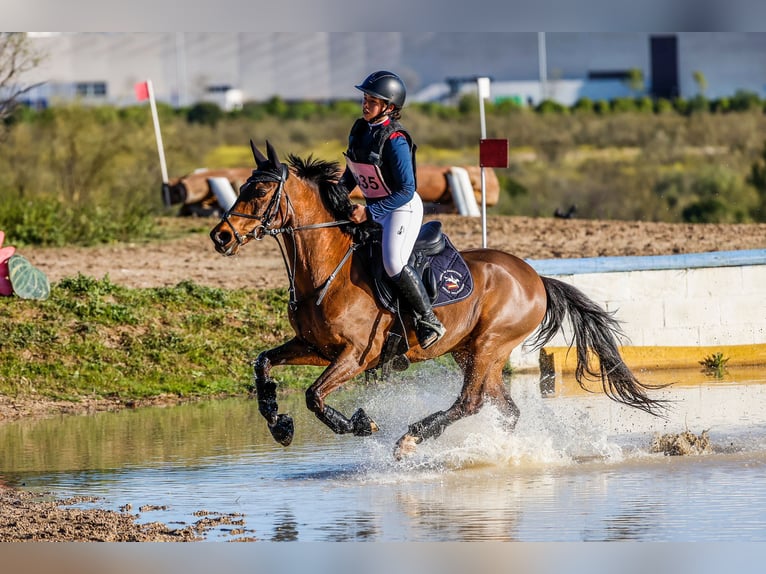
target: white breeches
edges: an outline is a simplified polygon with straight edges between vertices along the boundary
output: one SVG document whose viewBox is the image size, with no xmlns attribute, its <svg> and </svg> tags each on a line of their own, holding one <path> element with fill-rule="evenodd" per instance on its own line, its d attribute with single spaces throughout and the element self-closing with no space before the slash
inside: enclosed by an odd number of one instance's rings
<svg viewBox="0 0 766 574">
<path fill-rule="evenodd" d="M 396 277 L 407 263 L 412 251 L 421 227 L 423 218 L 423 205 L 420 196 L 416 193 L 411 201 L 395 210 L 379 221 L 383 228 L 382 239 L 382 255 L 385 272 L 390 277 Z"/>
</svg>

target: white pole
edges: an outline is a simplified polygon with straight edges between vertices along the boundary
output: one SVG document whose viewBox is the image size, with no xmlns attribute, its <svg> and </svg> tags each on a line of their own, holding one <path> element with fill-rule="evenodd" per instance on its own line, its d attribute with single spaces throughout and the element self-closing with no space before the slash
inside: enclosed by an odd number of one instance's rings
<svg viewBox="0 0 766 574">
<path fill-rule="evenodd" d="M 539 65 L 539 73 L 541 89 L 541 100 L 547 99 L 547 62 L 546 43 L 545 32 L 538 32 L 538 43 Z"/>
<path fill-rule="evenodd" d="M 150 101 L 150 105 L 152 113 L 156 139 L 160 162 L 163 184 L 168 184 L 168 175 L 165 160 L 164 150 L 160 128 L 154 94 L 153 85 L 151 80 L 147 80 L 148 93 Z"/>
<path fill-rule="evenodd" d="M 489 89 L 490 79 L 486 77 L 477 78 L 480 109 L 481 133 L 481 138 L 486 140 L 486 125 L 484 104 L 484 100 L 489 97 Z M 482 229 L 482 247 L 487 248 L 487 233 L 486 224 L 487 220 L 486 207 L 486 183 L 485 168 L 481 166 L 481 207 Z"/>
</svg>

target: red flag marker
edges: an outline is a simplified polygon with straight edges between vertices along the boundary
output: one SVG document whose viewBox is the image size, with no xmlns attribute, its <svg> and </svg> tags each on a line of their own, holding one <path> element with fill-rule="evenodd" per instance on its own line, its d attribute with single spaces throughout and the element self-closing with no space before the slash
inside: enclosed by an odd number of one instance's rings
<svg viewBox="0 0 766 574">
<path fill-rule="evenodd" d="M 149 91 L 148 82 L 139 82 L 134 85 L 135 94 L 138 101 L 142 101 L 148 99 L 149 99 Z"/>
</svg>

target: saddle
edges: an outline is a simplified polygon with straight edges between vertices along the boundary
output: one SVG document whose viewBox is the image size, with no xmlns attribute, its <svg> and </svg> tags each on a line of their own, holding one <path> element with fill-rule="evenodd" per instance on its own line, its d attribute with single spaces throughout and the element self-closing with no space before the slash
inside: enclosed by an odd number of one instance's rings
<svg viewBox="0 0 766 574">
<path fill-rule="evenodd" d="M 433 307 L 443 306 L 463 299 L 471 294 L 473 287 L 472 279 L 467 265 L 460 254 L 443 231 L 441 222 L 434 220 L 423 224 L 421 228 L 408 263 L 419 275 L 429 296 Z M 382 262 L 382 247 L 379 234 L 366 241 L 366 249 L 361 250 L 365 259 L 364 264 L 371 272 L 373 289 L 382 306 L 397 316 L 398 320 L 388 333 L 378 366 L 386 377 L 392 368 L 398 371 L 407 370 L 410 361 L 404 356 L 408 349 L 406 330 L 400 311 L 400 304 L 397 288 L 385 272 Z"/>
<path fill-rule="evenodd" d="M 438 296 L 437 285 L 437 279 L 434 275 L 430 264 L 433 257 L 443 252 L 447 244 L 446 237 L 442 231 L 441 221 L 429 221 L 422 226 L 410 257 L 407 263 L 419 274 L 433 305 L 436 301 Z M 384 270 L 382 262 L 382 247 L 380 241 L 372 241 L 369 245 L 369 252 L 368 267 L 372 273 L 374 290 L 379 300 L 384 307 L 391 312 L 395 313 L 399 312 L 399 302 L 396 288 Z"/>
</svg>

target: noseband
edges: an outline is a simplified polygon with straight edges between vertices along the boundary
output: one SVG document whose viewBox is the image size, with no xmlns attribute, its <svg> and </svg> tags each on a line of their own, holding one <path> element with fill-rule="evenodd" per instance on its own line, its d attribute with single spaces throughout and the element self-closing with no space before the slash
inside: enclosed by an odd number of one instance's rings
<svg viewBox="0 0 766 574">
<path fill-rule="evenodd" d="M 283 192 L 284 185 L 289 176 L 289 170 L 287 166 L 282 163 L 280 174 L 269 171 L 255 171 L 243 187 L 253 184 L 263 182 L 277 182 L 278 186 L 262 215 L 255 215 L 234 211 L 235 204 L 223 214 L 221 221 L 226 223 L 231 230 L 236 241 L 239 246 L 243 245 L 247 237 L 252 237 L 257 240 L 260 240 L 264 234 L 269 234 L 269 230 L 272 223 L 278 212 Z M 230 221 L 230 216 L 235 216 L 247 219 L 257 220 L 261 222 L 257 227 L 242 237 Z"/>
</svg>

